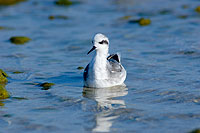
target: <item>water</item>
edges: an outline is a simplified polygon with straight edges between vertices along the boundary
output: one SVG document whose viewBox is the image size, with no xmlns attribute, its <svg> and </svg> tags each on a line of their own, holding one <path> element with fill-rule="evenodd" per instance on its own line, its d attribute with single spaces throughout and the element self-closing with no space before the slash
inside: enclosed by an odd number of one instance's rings
<svg viewBox="0 0 200 133">
<path fill-rule="evenodd" d="M 29 132 L 122 132 L 188 132 L 199 127 L 200 119 L 200 94 L 199 90 L 200 86 L 200 66 L 199 62 L 200 56 L 200 15 L 193 10 L 199 5 L 199 1 L 189 0 L 176 1 L 172 0 L 165 1 L 159 0 L 109 0 L 96 1 L 90 0 L 83 0 L 78 4 L 67 7 L 57 6 L 50 0 L 30 0 L 13 6 L 3 7 L 0 8 L 0 26 L 4 26 L 9 28 L 0 31 L 0 63 L 1 69 L 5 70 L 10 76 L 9 82 L 6 86 L 7 90 L 11 93 L 11 98 L 1 101 L 5 105 L 0 107 L 0 128 L 2 133 Z M 118 87 L 107 89 L 98 89 L 94 90 L 83 88 L 82 75 L 84 70 L 78 70 L 77 67 L 81 66 L 85 67 L 91 59 L 92 55 L 87 56 L 86 54 L 92 46 L 91 40 L 96 32 L 101 32 L 107 35 L 110 39 L 110 53 L 120 52 L 122 56 L 122 63 L 127 71 L 126 88 Z M 120 17 L 131 15 L 133 20 L 141 17 L 150 18 L 153 23 L 147 26 L 141 26 L 129 23 Z M 12 44 L 8 41 L 11 36 L 18 36 L 23 35 L 30 37 L 33 40 L 24 45 L 16 45 Z M 43 83 L 48 82 L 56 83 L 48 90 L 43 90 L 33 83 Z M 49 15 L 66 15 L 68 19 L 60 19 L 48 20 Z M 25 73 L 14 74 L 13 71 L 21 71 Z"/>
</svg>

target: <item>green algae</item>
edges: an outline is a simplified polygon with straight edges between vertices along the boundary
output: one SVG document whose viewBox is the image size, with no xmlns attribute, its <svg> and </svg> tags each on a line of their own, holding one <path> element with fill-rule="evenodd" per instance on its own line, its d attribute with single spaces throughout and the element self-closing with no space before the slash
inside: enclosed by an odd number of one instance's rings
<svg viewBox="0 0 200 133">
<path fill-rule="evenodd" d="M 59 19 L 63 19 L 64 20 L 68 19 L 68 17 L 63 15 L 52 15 L 47 18 L 50 20 Z"/>
<path fill-rule="evenodd" d="M 151 24 L 151 20 L 149 19 L 141 18 L 139 21 L 139 23 L 141 26 L 145 26 Z"/>
<path fill-rule="evenodd" d="M 190 132 L 188 133 L 200 133 L 200 129 L 196 129 Z"/>
<path fill-rule="evenodd" d="M 122 16 L 124 17 L 120 17 L 119 20 L 128 20 L 133 16 Z"/>
<path fill-rule="evenodd" d="M 28 98 L 22 97 L 11 97 L 12 99 L 21 100 L 28 100 Z"/>
<path fill-rule="evenodd" d="M 0 101 L 0 106 L 4 106 L 5 104 L 2 102 L 4 101 Z"/>
<path fill-rule="evenodd" d="M 80 66 L 76 68 L 79 70 L 81 70 L 85 68 Z"/>
<path fill-rule="evenodd" d="M 11 37 L 10 40 L 12 43 L 19 45 L 21 45 L 30 41 L 31 39 L 27 37 L 23 36 L 13 36 L 15 37 Z"/>
<path fill-rule="evenodd" d="M 14 29 L 10 27 L 0 26 L 0 30 L 12 30 Z"/>
<path fill-rule="evenodd" d="M 1 69 L 0 70 L 0 99 L 5 99 L 10 97 L 10 96 L 9 92 L 5 89 L 5 86 L 8 81 L 7 77 L 9 76 Z M 5 104 L 1 102 L 1 105 L 0 106 L 3 106 Z"/>
<path fill-rule="evenodd" d="M 183 19 L 189 18 L 188 17 L 188 15 L 181 15 L 179 16 L 178 17 L 178 18 Z"/>
<path fill-rule="evenodd" d="M 23 73 L 25 72 L 19 71 L 14 71 L 13 74 L 18 74 Z"/>
<path fill-rule="evenodd" d="M 40 83 L 34 83 L 28 82 L 30 83 L 23 83 L 26 85 L 40 85 Z"/>
<path fill-rule="evenodd" d="M 0 25 L 0 30 L 2 30 L 7 29 L 5 27 L 1 26 Z"/>
<path fill-rule="evenodd" d="M 18 4 L 19 2 L 23 2 L 27 0 L 0 0 L 0 6 L 6 6 Z"/>
<path fill-rule="evenodd" d="M 196 12 L 200 13 L 200 6 L 197 6 L 195 9 Z"/>
<path fill-rule="evenodd" d="M 7 83 L 8 81 L 7 77 L 9 76 L 1 69 L 0 70 L 0 83 Z"/>
<path fill-rule="evenodd" d="M 6 99 L 10 97 L 10 96 L 9 92 L 5 89 L 5 84 L 0 84 L 0 99 Z"/>
<path fill-rule="evenodd" d="M 58 0 L 54 3 L 57 5 L 60 5 L 69 6 L 73 4 L 75 2 L 73 2 L 69 0 Z"/>
<path fill-rule="evenodd" d="M 129 23 L 137 23 L 141 26 L 146 26 L 150 24 L 151 24 L 151 20 L 149 19 L 143 18 L 141 18 L 137 20 L 130 20 Z"/>
<path fill-rule="evenodd" d="M 43 90 L 47 90 L 51 88 L 51 86 L 56 85 L 54 83 L 50 83 L 46 82 L 38 85 L 42 87 L 41 89 Z"/>
</svg>

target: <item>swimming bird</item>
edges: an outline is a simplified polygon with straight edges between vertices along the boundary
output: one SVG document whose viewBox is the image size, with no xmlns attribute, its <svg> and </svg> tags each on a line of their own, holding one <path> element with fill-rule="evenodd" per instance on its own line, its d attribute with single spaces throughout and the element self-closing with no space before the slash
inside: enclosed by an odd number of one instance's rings
<svg viewBox="0 0 200 133">
<path fill-rule="evenodd" d="M 126 78 L 126 71 L 122 65 L 121 66 L 120 56 L 118 53 L 116 54 L 109 55 L 109 38 L 104 35 L 100 33 L 99 33 L 94 36 L 93 41 L 92 40 L 93 45 L 92 49 L 86 54 L 88 54 L 94 50 L 95 50 L 95 52 L 94 56 L 90 62 L 86 67 L 84 71 L 83 77 L 84 79 L 84 87 L 101 88 L 110 87 L 114 86 L 121 85 L 125 86 L 124 82 Z"/>
</svg>

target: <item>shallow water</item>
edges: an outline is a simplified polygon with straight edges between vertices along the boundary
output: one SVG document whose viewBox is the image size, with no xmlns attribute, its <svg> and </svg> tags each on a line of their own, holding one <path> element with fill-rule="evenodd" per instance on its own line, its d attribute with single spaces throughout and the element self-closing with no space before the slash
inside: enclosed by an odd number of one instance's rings
<svg viewBox="0 0 200 133">
<path fill-rule="evenodd" d="M 5 70 L 10 76 L 9 82 L 6 86 L 7 90 L 11 93 L 11 98 L 0 101 L 5 105 L 0 107 L 0 126 L 1 132 L 71 132 L 188 132 L 200 126 L 200 94 L 199 90 L 200 86 L 200 66 L 199 62 L 200 56 L 200 15 L 193 10 L 200 4 L 197 0 L 170 0 L 166 1 L 158 0 L 105 0 L 99 1 L 87 0 L 83 0 L 78 4 L 67 7 L 55 5 L 51 0 L 31 0 L 12 6 L 0 7 L 0 26 L 4 26 L 8 28 L 0 30 L 0 63 L 1 69 Z M 98 89 L 94 90 L 83 88 L 82 78 L 83 70 L 78 70 L 77 67 L 81 66 L 85 67 L 93 55 L 85 55 L 92 46 L 91 42 L 92 36 L 98 32 L 102 32 L 110 38 L 110 53 L 120 52 L 122 56 L 122 63 L 127 71 L 126 88 L 120 87 L 116 87 L 108 89 Z M 22 35 L 30 37 L 33 40 L 24 45 L 14 45 L 9 42 L 9 37 Z M 121 17 L 131 15 L 130 20 L 143 17 L 151 19 L 152 23 L 147 26 L 141 26 L 136 23 L 129 23 Z M 43 90 L 33 83 L 42 83 L 49 82 L 56 84 L 47 90 Z M 49 15 L 65 15 L 69 19 L 60 19 L 48 20 Z M 24 73 L 14 74 L 15 71 L 21 71 Z M 185 14 L 186 18 L 182 17 Z"/>
</svg>

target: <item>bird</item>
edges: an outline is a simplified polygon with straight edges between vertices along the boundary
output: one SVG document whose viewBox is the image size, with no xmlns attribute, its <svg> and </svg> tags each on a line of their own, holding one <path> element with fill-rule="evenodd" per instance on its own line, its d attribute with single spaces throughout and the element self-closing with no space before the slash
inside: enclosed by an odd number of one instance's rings
<svg viewBox="0 0 200 133">
<path fill-rule="evenodd" d="M 86 54 L 90 54 L 90 53 L 95 50 L 95 53 L 92 59 L 88 65 L 86 67 L 83 74 L 84 86 L 84 87 L 93 88 L 104 88 L 116 86 L 120 85 L 125 86 L 124 82 L 126 78 L 126 71 L 124 67 L 122 66 L 119 53 L 115 54 L 109 54 L 109 39 L 105 35 L 101 33 L 97 33 L 94 37 L 92 41 L 93 46 L 92 49 Z"/>
</svg>

